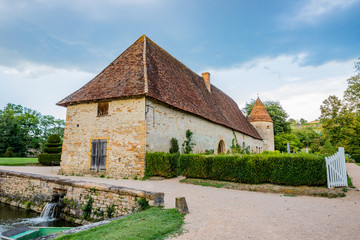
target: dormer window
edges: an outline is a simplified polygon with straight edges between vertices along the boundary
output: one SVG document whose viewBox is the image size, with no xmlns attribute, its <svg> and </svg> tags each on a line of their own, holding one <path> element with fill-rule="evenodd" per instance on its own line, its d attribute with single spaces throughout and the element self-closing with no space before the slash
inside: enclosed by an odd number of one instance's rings
<svg viewBox="0 0 360 240">
<path fill-rule="evenodd" d="M 98 117 L 106 116 L 108 115 L 109 103 L 110 102 L 100 102 L 102 103 L 98 103 L 98 107 L 97 114 Z"/>
</svg>

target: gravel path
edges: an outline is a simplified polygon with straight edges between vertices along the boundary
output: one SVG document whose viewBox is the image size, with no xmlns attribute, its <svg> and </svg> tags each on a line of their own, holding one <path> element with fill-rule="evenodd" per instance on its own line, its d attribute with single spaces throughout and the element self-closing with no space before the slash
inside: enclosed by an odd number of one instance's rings
<svg viewBox="0 0 360 240">
<path fill-rule="evenodd" d="M 355 190 L 348 191 L 346 197 L 333 199 L 303 196 L 293 197 L 287 197 L 280 194 L 253 192 L 205 187 L 178 183 L 180 178 L 160 181 L 121 180 L 86 177 L 65 176 L 57 175 L 62 178 L 69 178 L 118 185 L 145 190 L 165 192 L 165 208 L 173 208 L 175 204 L 175 197 L 186 197 L 190 212 L 185 219 L 185 233 L 175 239 L 360 239 L 360 192 Z M 43 167 L 10 167 L 0 166 L 0 168 L 5 169 L 54 176 L 59 168 Z M 360 167 L 354 164 L 347 164 L 347 169 L 356 187 L 360 189 Z"/>
</svg>

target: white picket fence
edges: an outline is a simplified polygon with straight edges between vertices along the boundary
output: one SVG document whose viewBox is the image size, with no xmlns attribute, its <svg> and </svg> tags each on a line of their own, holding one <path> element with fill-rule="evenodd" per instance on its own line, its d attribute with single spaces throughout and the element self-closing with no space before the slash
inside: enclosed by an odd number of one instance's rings
<svg viewBox="0 0 360 240">
<path fill-rule="evenodd" d="M 335 187 L 348 187 L 346 171 L 345 160 L 345 155 L 344 148 L 340 147 L 339 148 L 338 152 L 331 156 L 324 158 L 326 159 L 327 175 L 327 180 L 328 188 Z"/>
</svg>

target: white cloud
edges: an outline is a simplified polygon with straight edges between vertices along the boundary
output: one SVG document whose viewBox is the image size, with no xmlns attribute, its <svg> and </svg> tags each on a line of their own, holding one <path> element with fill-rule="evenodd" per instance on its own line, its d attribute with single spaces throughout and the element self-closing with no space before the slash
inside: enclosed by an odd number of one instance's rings
<svg viewBox="0 0 360 240">
<path fill-rule="evenodd" d="M 259 92 L 261 100 L 279 100 L 285 110 L 289 113 L 291 118 L 299 119 L 304 118 L 310 121 L 319 117 L 320 113 L 319 107 L 324 99 L 331 95 L 341 96 L 346 87 L 346 79 L 354 74 L 353 64 L 355 59 L 341 62 L 332 61 L 318 66 L 305 66 L 301 64 L 307 56 L 304 52 L 296 55 L 283 55 L 272 58 L 260 58 L 252 60 L 240 65 L 229 68 L 213 69 L 204 69 L 211 73 L 211 82 L 233 98 L 238 104 L 240 108 L 244 107 L 246 102 L 256 98 Z M 81 87 L 95 76 L 95 74 L 74 69 L 65 69 L 27 62 L 15 67 L 0 66 L 0 109 L 8 103 L 20 104 L 46 114 L 54 115 L 58 118 L 65 118 L 65 108 L 54 105 L 62 99 Z"/>
<path fill-rule="evenodd" d="M 306 1 L 302 1 L 299 3 L 305 3 L 297 9 L 296 12 L 286 16 L 285 18 L 281 18 L 282 25 L 293 26 L 299 23 L 308 23 L 312 24 L 316 23 L 321 20 L 321 18 L 329 14 L 340 11 L 340 10 L 344 10 L 348 8 L 354 4 L 359 2 L 359 0 L 310 0 Z"/>
<path fill-rule="evenodd" d="M 318 66 L 305 66 L 301 64 L 307 56 L 304 52 L 297 55 L 283 55 L 273 58 L 260 58 L 252 60 L 241 65 L 230 68 L 216 69 L 205 69 L 211 73 L 211 82 L 228 94 L 237 102 L 240 108 L 244 107 L 246 102 L 256 98 L 259 92 L 261 100 L 279 100 L 283 107 L 289 114 L 291 118 L 299 119 L 304 118 L 310 121 L 319 117 L 320 113 L 319 107 L 324 99 L 331 95 L 336 95 L 341 97 L 343 92 L 346 88 L 346 79 L 354 74 L 353 66 L 354 60 L 339 62 L 334 61 L 325 63 Z"/>
<path fill-rule="evenodd" d="M 15 67 L 0 66 L 0 106 L 1 110 L 7 103 L 21 104 L 20 105 L 39 111 L 43 114 L 56 116 L 54 117 L 65 119 L 67 109 L 54 105 L 59 101 L 78 89 L 94 77 L 94 74 L 73 69 L 68 69 L 56 68 L 49 66 L 36 64 L 27 62 Z"/>
</svg>

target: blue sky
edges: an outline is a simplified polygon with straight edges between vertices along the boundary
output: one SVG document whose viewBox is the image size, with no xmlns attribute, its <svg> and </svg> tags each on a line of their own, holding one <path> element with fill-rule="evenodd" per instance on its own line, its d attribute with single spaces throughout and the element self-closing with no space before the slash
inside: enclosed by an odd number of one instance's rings
<svg viewBox="0 0 360 240">
<path fill-rule="evenodd" d="M 64 119 L 66 112 L 65 108 L 54 106 L 57 102 L 82 86 L 110 63 L 139 37 L 145 34 L 175 57 L 197 73 L 207 71 L 211 72 L 211 82 L 233 98 L 241 108 L 259 93 L 261 100 L 279 100 L 291 117 L 297 119 L 304 118 L 310 121 L 316 119 L 320 114 L 319 107 L 322 101 L 330 95 L 341 96 L 346 87 L 346 79 L 354 74 L 353 63 L 360 55 L 360 0 L 343 0 L 261 1 L 159 0 L 105 0 L 101 1 L 87 0 L 64 0 L 60 1 L 30 0 L 0 0 L 0 109 L 9 102 L 22 105 Z"/>
</svg>

